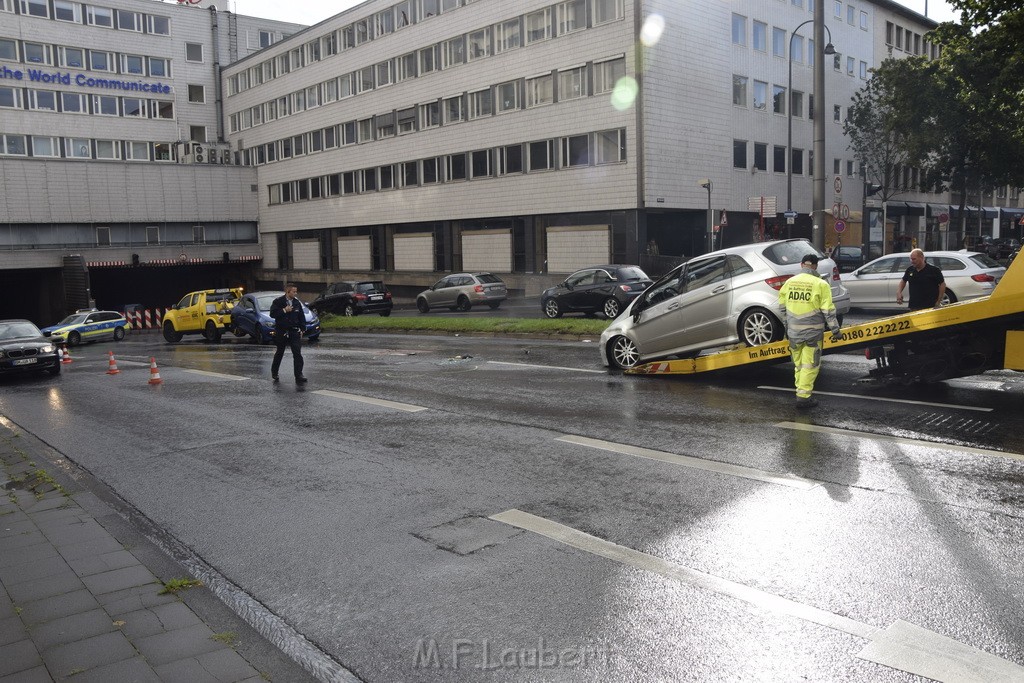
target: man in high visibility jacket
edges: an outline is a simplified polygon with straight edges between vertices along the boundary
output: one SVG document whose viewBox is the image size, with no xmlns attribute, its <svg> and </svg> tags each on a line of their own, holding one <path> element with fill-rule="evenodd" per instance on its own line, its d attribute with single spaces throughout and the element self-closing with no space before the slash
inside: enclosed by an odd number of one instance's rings
<svg viewBox="0 0 1024 683">
<path fill-rule="evenodd" d="M 818 256 L 812 253 L 802 257 L 800 273 L 786 281 L 779 292 L 779 300 L 784 316 L 786 331 L 795 368 L 796 399 L 798 408 L 811 408 L 818 404 L 812 396 L 813 386 L 820 369 L 821 349 L 824 339 L 824 331 L 827 326 L 831 330 L 833 340 L 844 338 L 837 319 L 830 286 L 817 272 Z"/>
</svg>

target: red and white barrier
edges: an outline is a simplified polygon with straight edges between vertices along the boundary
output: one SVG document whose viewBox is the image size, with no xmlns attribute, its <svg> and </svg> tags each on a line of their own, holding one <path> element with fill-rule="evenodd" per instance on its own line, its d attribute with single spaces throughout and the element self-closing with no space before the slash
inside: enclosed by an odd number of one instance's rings
<svg viewBox="0 0 1024 683">
<path fill-rule="evenodd" d="M 126 313 L 125 317 L 131 325 L 133 331 L 140 331 L 144 329 L 154 329 L 158 330 L 162 328 L 162 322 L 164 314 L 170 309 L 166 308 L 162 309 L 151 309 L 137 310 Z"/>
</svg>

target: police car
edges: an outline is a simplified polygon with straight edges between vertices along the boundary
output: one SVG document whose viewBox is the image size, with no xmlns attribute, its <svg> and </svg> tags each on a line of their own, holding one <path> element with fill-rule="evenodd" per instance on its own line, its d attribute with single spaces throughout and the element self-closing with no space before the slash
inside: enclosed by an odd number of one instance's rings
<svg viewBox="0 0 1024 683">
<path fill-rule="evenodd" d="M 80 309 L 56 324 L 45 328 L 41 330 L 44 336 L 60 336 L 64 337 L 68 346 L 75 346 L 85 342 L 110 340 L 119 341 L 124 338 L 126 330 L 130 328 L 130 324 L 121 314 L 111 311 L 102 311 L 95 309 Z"/>
</svg>

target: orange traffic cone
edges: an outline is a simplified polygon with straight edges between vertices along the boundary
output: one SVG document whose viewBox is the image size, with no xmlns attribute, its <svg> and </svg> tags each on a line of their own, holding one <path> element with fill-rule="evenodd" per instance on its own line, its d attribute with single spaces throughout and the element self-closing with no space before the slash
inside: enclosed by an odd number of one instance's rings
<svg viewBox="0 0 1024 683">
<path fill-rule="evenodd" d="M 115 374 L 119 374 L 120 371 L 118 369 L 115 361 L 113 352 L 109 350 L 109 368 L 106 374 L 114 375 Z"/>
<path fill-rule="evenodd" d="M 151 357 L 151 361 L 150 376 L 148 384 L 153 385 L 158 385 L 162 383 L 158 368 L 154 357 Z"/>
<path fill-rule="evenodd" d="M 66 349 L 60 348 L 59 349 L 61 356 L 61 364 L 72 364 L 72 359 L 69 352 Z"/>
</svg>

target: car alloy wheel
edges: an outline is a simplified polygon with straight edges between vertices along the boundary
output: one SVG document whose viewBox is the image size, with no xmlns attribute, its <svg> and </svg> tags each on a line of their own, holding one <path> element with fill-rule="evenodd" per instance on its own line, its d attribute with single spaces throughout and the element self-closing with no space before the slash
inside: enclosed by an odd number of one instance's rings
<svg viewBox="0 0 1024 683">
<path fill-rule="evenodd" d="M 621 304 L 613 297 L 609 297 L 604 301 L 603 308 L 603 314 L 607 319 L 611 320 L 617 317 L 621 311 Z"/>
<path fill-rule="evenodd" d="M 352 317 L 356 315 L 356 310 L 353 304 L 349 303 L 350 304 L 346 304 L 343 310 L 343 315 L 347 317 Z"/>
<path fill-rule="evenodd" d="M 773 315 L 763 308 L 753 308 L 742 315 L 739 325 L 741 340 L 748 346 L 757 346 L 775 341 L 779 338 L 781 326 Z"/>
<path fill-rule="evenodd" d="M 457 310 L 462 312 L 466 312 L 471 311 L 472 305 L 469 300 L 466 296 L 463 295 L 458 298 L 456 305 Z"/>
<path fill-rule="evenodd" d="M 637 346 L 630 338 L 623 336 L 616 336 L 610 342 L 608 348 L 608 356 L 610 361 L 613 366 L 619 369 L 626 369 L 634 367 L 637 363 L 639 359 L 639 354 Z"/>
<path fill-rule="evenodd" d="M 81 342 L 81 336 L 77 331 L 73 331 L 68 334 L 67 339 L 67 346 L 71 347 L 79 345 Z"/>
<path fill-rule="evenodd" d="M 557 318 L 562 316 L 562 311 L 558 302 L 554 299 L 549 299 L 544 302 L 543 307 L 544 314 L 549 318 Z"/>
<path fill-rule="evenodd" d="M 125 335 L 125 331 L 123 327 L 116 327 L 113 333 L 113 337 L 114 341 L 120 341 L 124 339 Z"/>
<path fill-rule="evenodd" d="M 168 321 L 163 326 L 163 336 L 166 341 L 170 343 L 180 342 L 182 338 L 182 333 L 175 331 L 172 323 Z"/>
<path fill-rule="evenodd" d="M 417 301 L 417 308 L 420 313 L 425 313 L 429 312 L 430 308 L 428 303 L 425 298 L 418 298 Z"/>
</svg>

